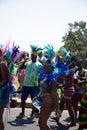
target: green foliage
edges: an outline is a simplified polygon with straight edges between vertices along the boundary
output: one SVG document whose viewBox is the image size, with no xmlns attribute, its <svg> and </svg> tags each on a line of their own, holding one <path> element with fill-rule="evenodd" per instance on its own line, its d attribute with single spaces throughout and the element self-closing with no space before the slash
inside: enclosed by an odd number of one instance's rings
<svg viewBox="0 0 87 130">
<path fill-rule="evenodd" d="M 70 23 L 68 24 L 69 28 L 67 34 L 66 32 L 65 36 L 62 37 L 62 41 L 64 42 L 64 46 L 67 50 L 71 51 L 71 53 L 75 55 L 79 58 L 85 60 L 87 55 L 87 31 L 86 22 L 82 21 L 78 22 L 74 22 L 74 24 Z M 56 53 L 61 54 L 60 50 Z"/>
</svg>

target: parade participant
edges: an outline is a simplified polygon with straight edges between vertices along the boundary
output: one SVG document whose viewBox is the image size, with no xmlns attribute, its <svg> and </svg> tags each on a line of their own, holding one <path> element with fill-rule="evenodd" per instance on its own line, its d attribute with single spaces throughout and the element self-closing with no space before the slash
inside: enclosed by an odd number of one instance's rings
<svg viewBox="0 0 87 130">
<path fill-rule="evenodd" d="M 74 93 L 74 80 L 73 76 L 75 71 L 75 67 L 74 69 L 75 65 L 76 57 L 71 55 L 71 53 L 67 51 L 65 52 L 67 52 L 66 56 L 65 63 L 61 62 L 63 61 L 58 58 L 56 59 L 58 59 L 56 65 L 57 63 L 56 67 L 57 66 L 63 77 L 63 85 L 61 87 L 61 92 L 60 105 L 59 105 L 61 113 L 62 113 L 64 109 L 64 105 L 66 104 L 70 117 L 71 121 L 70 124 L 67 125 L 71 126 L 75 126 L 76 124 L 75 120 L 75 116 L 72 106 L 72 97 Z M 58 121 L 58 117 L 57 120 L 55 116 L 54 119 L 52 116 L 52 120 L 53 118 L 57 123 Z"/>
<path fill-rule="evenodd" d="M 56 117 L 59 117 L 60 116 L 59 109 L 58 101 L 57 97 L 56 88 L 56 82 L 51 82 L 51 79 L 49 83 L 47 81 L 46 84 L 46 93 L 44 97 L 43 103 L 40 111 L 39 124 L 40 130 L 50 130 L 50 128 L 47 124 L 48 119 L 50 115 L 54 108 L 56 109 Z M 51 60 L 47 60 L 44 64 L 44 73 L 47 74 L 51 74 L 53 71 L 52 63 L 49 61 Z"/>
<path fill-rule="evenodd" d="M 72 107 L 72 97 L 74 93 L 74 71 L 70 72 L 70 73 L 65 75 L 64 77 L 63 75 L 63 83 L 62 94 L 60 104 L 60 108 L 61 112 L 62 112 L 64 108 L 64 104 L 66 104 L 70 117 L 71 121 L 69 125 L 70 126 L 75 126 L 76 125 L 75 114 Z M 71 57 L 71 61 L 67 61 L 66 63 L 68 67 L 69 66 L 69 69 L 72 69 L 74 66 L 75 68 L 74 63 L 70 65 L 70 66 L 68 65 L 74 61 L 73 57 Z"/>
<path fill-rule="evenodd" d="M 15 80 L 15 73 L 16 67 L 15 62 L 19 54 L 19 46 L 14 45 L 14 41 L 11 49 L 9 46 L 10 42 L 9 40 L 7 43 L 7 44 L 1 47 L 2 49 L 4 60 L 5 64 L 8 66 L 9 76 L 9 97 L 10 107 L 11 107 L 15 106 L 13 107 L 17 106 L 17 101 L 13 99 L 14 96 L 16 92 L 16 87 L 14 82 Z"/>
<path fill-rule="evenodd" d="M 8 67 L 9 71 L 9 92 L 10 106 L 12 107 L 16 107 L 17 105 L 17 101 L 13 99 L 14 96 L 16 92 L 15 79 L 16 78 L 15 75 L 16 66 L 15 62 L 19 54 L 19 46 L 14 45 L 14 42 L 12 48 L 8 47 L 10 46 L 6 47 L 8 46 L 4 47 L 8 49 L 5 49 L 5 54 L 4 55 L 5 59 L 7 62 Z"/>
<path fill-rule="evenodd" d="M 37 52 L 37 56 L 38 54 L 37 59 L 37 60 L 43 64 L 42 59 L 42 52 L 43 54 L 42 50 L 43 51 L 40 47 L 38 51 Z"/>
<path fill-rule="evenodd" d="M 40 130 L 50 130 L 50 128 L 47 124 L 47 122 L 49 118 L 51 113 L 54 109 L 55 107 L 56 111 L 56 117 L 58 117 L 58 119 L 60 115 L 58 102 L 58 98 L 56 90 L 57 82 L 56 84 L 56 79 L 54 78 L 53 77 L 54 68 L 53 63 L 52 61 L 55 55 L 54 49 L 53 46 L 48 44 L 49 45 L 45 46 L 46 54 L 45 52 L 46 60 L 44 62 L 44 74 L 41 76 L 45 78 L 43 80 L 45 83 L 46 84 L 42 83 L 46 86 L 43 87 L 45 87 L 45 91 L 42 105 L 40 111 L 39 124 Z"/>
<path fill-rule="evenodd" d="M 9 99 L 8 94 L 8 83 L 9 77 L 7 64 L 6 66 L 5 62 L 2 50 L 0 48 L 0 130 L 4 130 L 3 116 L 4 108 L 6 106 L 8 102 L 8 97 Z"/>
<path fill-rule="evenodd" d="M 83 67 L 83 62 L 82 61 L 78 61 L 77 64 L 78 68 L 74 75 L 74 84 L 75 92 L 72 99 L 74 111 L 75 112 L 75 116 L 77 117 L 78 103 L 81 103 L 82 98 L 85 92 L 85 84 L 84 84 L 86 80 L 85 73 L 85 69 Z"/>
<path fill-rule="evenodd" d="M 31 59 L 26 65 L 26 70 L 24 79 L 23 84 L 22 91 L 21 102 L 22 112 L 16 117 L 19 118 L 23 118 L 25 114 L 25 102 L 29 95 L 31 96 L 31 100 L 32 99 L 37 95 L 38 91 L 38 87 L 39 83 L 38 78 L 40 72 L 42 71 L 43 67 L 41 63 L 37 61 L 37 53 L 36 53 L 37 51 L 36 46 L 32 45 L 31 46 L 32 51 L 31 54 Z M 33 119 L 35 113 L 35 109 L 32 104 L 32 109 L 31 113 L 28 117 L 28 119 Z"/>
<path fill-rule="evenodd" d="M 39 47 L 37 53 L 38 55 L 37 60 L 43 64 L 44 64 L 45 60 L 48 59 L 47 55 L 45 55 L 44 49 L 40 48 Z"/>
</svg>

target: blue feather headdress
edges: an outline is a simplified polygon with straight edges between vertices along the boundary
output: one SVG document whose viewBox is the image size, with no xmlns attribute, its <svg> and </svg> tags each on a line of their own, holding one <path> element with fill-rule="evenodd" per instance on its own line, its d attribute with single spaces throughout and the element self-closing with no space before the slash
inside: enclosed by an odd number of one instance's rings
<svg viewBox="0 0 87 130">
<path fill-rule="evenodd" d="M 44 51 L 44 56 L 46 56 L 48 60 L 52 61 L 55 55 L 54 47 L 50 44 L 48 44 L 44 47 L 45 53 Z"/>
<path fill-rule="evenodd" d="M 51 82 L 55 82 L 57 78 L 59 78 L 62 74 L 64 76 L 69 74 L 70 73 L 75 71 L 76 70 L 75 66 L 74 68 L 69 68 L 69 65 L 70 65 L 76 60 L 72 60 L 72 55 L 71 57 L 70 51 L 68 51 L 64 48 L 62 48 L 63 50 L 66 54 L 66 59 L 67 61 L 71 61 L 70 64 L 68 65 L 63 62 L 60 58 L 59 56 L 56 56 L 54 68 L 54 72 L 50 74 L 46 74 L 43 72 L 40 77 L 41 79 L 41 80 L 45 78 L 46 78 L 46 81 L 48 85 L 49 87 Z M 53 59 L 55 54 L 54 51 L 53 47 L 49 45 L 45 46 L 46 51 L 47 50 L 45 54 L 48 58 L 49 59 L 52 61 L 52 59 Z"/>
</svg>

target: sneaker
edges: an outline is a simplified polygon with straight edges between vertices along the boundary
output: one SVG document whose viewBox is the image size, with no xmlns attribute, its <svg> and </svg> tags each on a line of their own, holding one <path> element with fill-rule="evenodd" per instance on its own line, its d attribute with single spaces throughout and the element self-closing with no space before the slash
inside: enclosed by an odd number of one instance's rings
<svg viewBox="0 0 87 130">
<path fill-rule="evenodd" d="M 67 125 L 70 127 L 76 126 L 76 123 L 75 122 L 71 122 L 71 123 Z"/>
<path fill-rule="evenodd" d="M 21 113 L 17 116 L 15 116 L 19 119 L 22 119 L 25 115 L 22 113 Z"/>
<path fill-rule="evenodd" d="M 37 114 L 40 112 L 38 111 L 40 110 L 36 109 L 35 108 L 34 113 L 38 113 Z"/>
<path fill-rule="evenodd" d="M 55 117 L 54 116 L 50 117 L 52 120 L 56 121 L 57 125 L 59 122 L 59 117 Z"/>
<path fill-rule="evenodd" d="M 27 119 L 33 119 L 35 115 L 36 114 L 32 113 L 28 116 L 27 115 Z"/>
</svg>

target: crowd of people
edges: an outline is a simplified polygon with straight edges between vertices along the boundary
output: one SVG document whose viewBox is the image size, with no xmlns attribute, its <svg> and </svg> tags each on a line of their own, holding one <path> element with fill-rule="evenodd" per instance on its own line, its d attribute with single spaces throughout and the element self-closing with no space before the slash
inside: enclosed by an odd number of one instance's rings
<svg viewBox="0 0 87 130">
<path fill-rule="evenodd" d="M 65 106 L 66 105 L 71 121 L 69 124 L 69 128 L 76 125 L 76 121 L 78 121 L 79 126 L 78 130 L 83 130 L 83 128 L 87 128 L 87 71 L 84 69 L 82 60 L 78 60 L 76 56 L 74 56 L 68 51 L 64 48 L 60 49 L 65 52 L 65 58 L 64 56 L 60 56 L 56 54 L 52 45 L 46 45 L 43 49 L 35 45 L 31 45 L 31 52 L 26 52 L 20 55 L 18 55 L 18 48 L 14 46 L 14 54 L 11 53 L 11 59 L 9 63 L 6 57 L 6 55 L 2 48 L 0 51 L 0 130 L 4 130 L 3 118 L 3 114 L 4 108 L 9 102 L 9 95 L 11 95 L 10 98 L 10 103 L 15 92 L 20 92 L 21 94 L 21 111 L 17 117 L 17 118 L 22 119 L 25 115 L 25 111 L 26 99 L 30 96 L 32 101 L 32 109 L 31 114 L 26 118 L 30 119 L 30 120 L 34 118 L 35 114 L 36 113 L 40 113 L 38 122 L 40 129 L 41 130 L 50 130 L 50 127 L 47 122 L 49 118 L 50 118 L 58 123 L 59 123 L 63 111 Z M 14 64 L 17 64 L 18 67 L 16 75 L 18 79 L 19 85 L 18 90 L 15 90 L 14 79 L 14 73 L 12 73 L 14 69 Z M 33 102 L 37 101 L 37 99 L 40 104 L 39 110 L 33 103 Z M 79 116 L 77 113 L 78 109 L 78 102 L 80 102 Z M 61 89 L 61 94 L 57 93 L 57 89 Z M 52 111 L 55 111 L 55 115 L 51 116 Z M 3 95 L 3 91 L 7 93 L 4 97 Z M 19 60 L 16 59 L 18 58 Z"/>
</svg>

